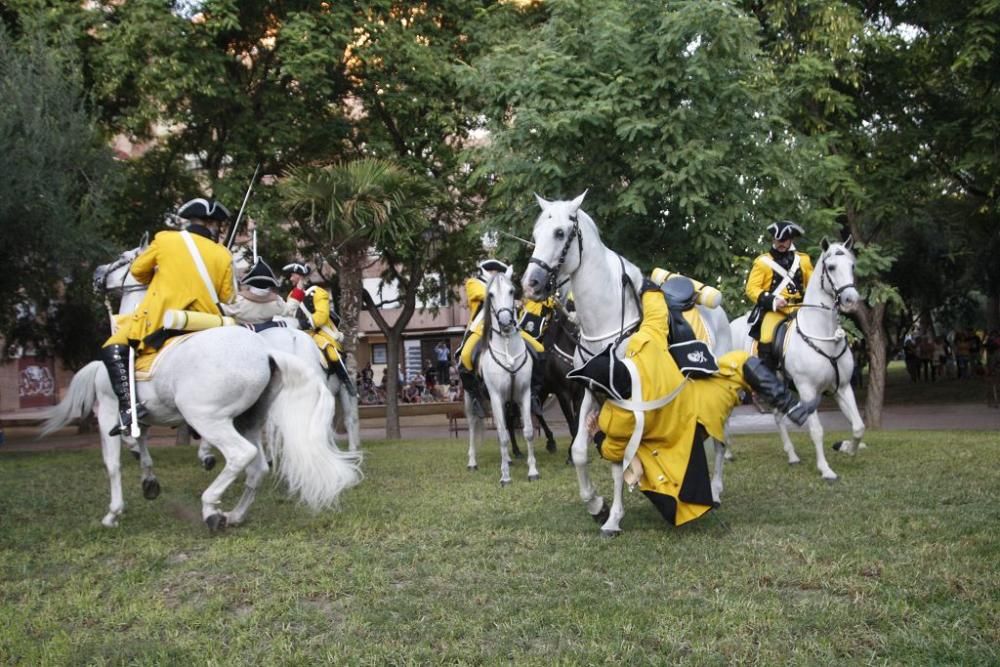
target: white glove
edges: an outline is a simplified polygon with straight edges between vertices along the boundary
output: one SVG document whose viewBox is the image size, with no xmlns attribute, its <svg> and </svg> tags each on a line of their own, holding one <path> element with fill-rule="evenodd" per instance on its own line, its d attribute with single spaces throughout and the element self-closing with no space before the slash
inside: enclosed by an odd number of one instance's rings
<svg viewBox="0 0 1000 667">
<path fill-rule="evenodd" d="M 578 324 L 578 316 L 577 311 L 568 311 L 567 317 L 568 321 L 573 324 Z"/>
<path fill-rule="evenodd" d="M 339 343 L 343 341 L 344 339 L 344 334 L 340 331 L 338 330 L 334 332 L 333 337 L 334 340 Z"/>
</svg>

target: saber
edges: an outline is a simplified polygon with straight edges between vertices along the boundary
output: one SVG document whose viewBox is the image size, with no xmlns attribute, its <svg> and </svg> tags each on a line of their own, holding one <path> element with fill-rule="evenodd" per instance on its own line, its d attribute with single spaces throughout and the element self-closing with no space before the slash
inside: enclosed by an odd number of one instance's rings
<svg viewBox="0 0 1000 667">
<path fill-rule="evenodd" d="M 131 415 L 131 422 L 129 434 L 134 440 L 140 436 L 141 432 L 137 417 L 137 403 L 135 381 L 135 348 L 130 345 L 129 348 L 128 372 L 129 378 L 129 407 Z"/>
<path fill-rule="evenodd" d="M 256 265 L 258 258 L 257 233 L 256 229 L 254 229 L 253 234 L 252 244 L 253 260 L 253 264 Z"/>
<path fill-rule="evenodd" d="M 498 229 L 498 233 L 499 233 L 512 239 L 516 240 L 529 247 L 534 247 L 535 243 L 512 234 Z"/>
<path fill-rule="evenodd" d="M 250 182 L 236 219 L 233 226 L 226 244 L 226 249 L 231 249 L 236 237 L 240 222 L 253 187 L 255 181 L 260 168 L 261 163 L 258 162 Z"/>
</svg>

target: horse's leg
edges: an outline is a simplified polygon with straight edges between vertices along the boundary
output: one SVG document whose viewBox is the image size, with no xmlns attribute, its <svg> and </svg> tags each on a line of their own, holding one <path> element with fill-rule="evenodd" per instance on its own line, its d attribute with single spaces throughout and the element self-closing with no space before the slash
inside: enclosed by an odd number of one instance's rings
<svg viewBox="0 0 1000 667">
<path fill-rule="evenodd" d="M 852 440 L 840 442 L 840 447 L 834 447 L 842 452 L 853 455 L 857 450 L 865 446 L 862 441 L 865 431 L 865 425 L 858 408 L 853 390 L 849 383 L 836 392 L 835 398 L 841 411 L 851 421 L 852 435 Z"/>
<path fill-rule="evenodd" d="M 546 438 L 546 450 L 550 453 L 556 453 L 557 447 L 553 433 L 542 415 L 534 415 L 535 419 L 537 419 L 539 427 L 541 428 Z"/>
<path fill-rule="evenodd" d="M 620 463 L 613 463 L 611 467 L 614 489 L 613 502 L 607 519 L 601 528 L 601 534 L 605 537 L 614 537 L 618 535 L 622 532 L 620 525 L 624 515 L 623 495 L 624 487 L 624 481 L 623 476 L 624 470 L 623 465 Z"/>
<path fill-rule="evenodd" d="M 232 511 L 225 513 L 226 524 L 231 526 L 240 525 L 244 520 L 247 512 L 254 501 L 260 484 L 269 470 L 262 446 L 258 443 L 256 456 L 246 468 L 246 480 L 243 493 L 239 501 Z M 248 438 L 259 443 L 260 433 L 255 434 L 248 434 Z"/>
<path fill-rule="evenodd" d="M 724 434 L 725 440 L 723 444 L 724 450 L 724 460 L 732 462 L 736 460 L 732 450 L 732 441 L 730 423 L 731 417 L 726 419 L 724 426 Z"/>
<path fill-rule="evenodd" d="M 478 468 L 476 457 L 476 449 L 480 432 L 483 424 L 482 420 L 475 415 L 471 405 L 471 398 L 467 392 L 464 397 L 466 419 L 468 424 L 469 444 L 467 469 L 475 472 Z"/>
<path fill-rule="evenodd" d="M 514 411 L 514 402 L 505 403 L 504 420 L 509 437 L 511 456 L 512 459 L 519 459 L 523 458 L 523 454 L 519 449 L 516 437 L 516 422 L 517 416 Z"/>
<path fill-rule="evenodd" d="M 121 459 L 122 439 L 118 436 L 111 436 L 106 434 L 118 423 L 117 403 L 114 399 L 98 396 L 102 399 L 97 407 L 98 426 L 100 433 L 102 448 L 102 456 L 108 477 L 110 488 L 110 501 L 107 514 L 102 518 L 102 524 L 106 527 L 116 527 L 125 506 L 122 489 L 121 474 Z M 106 409 L 105 406 L 114 406 Z"/>
<path fill-rule="evenodd" d="M 502 487 L 511 484 L 510 467 L 510 456 L 509 449 L 510 433 L 508 429 L 504 402 L 501 396 L 507 392 L 501 393 L 500 388 L 495 389 L 491 387 L 490 392 L 491 407 L 500 447 L 500 462 L 501 470 L 500 483 Z"/>
<path fill-rule="evenodd" d="M 715 460 L 711 485 L 713 499 L 716 504 L 721 504 L 721 496 L 724 490 L 723 479 L 723 469 L 725 461 L 725 453 L 728 449 L 724 443 L 712 438 L 715 456 Z"/>
<path fill-rule="evenodd" d="M 789 436 L 787 427 L 785 424 L 783 415 L 775 411 L 774 415 L 784 450 L 787 456 L 789 465 L 795 465 L 800 463 L 800 459 L 795 450 L 794 445 Z"/>
<path fill-rule="evenodd" d="M 584 503 L 588 512 L 598 523 L 603 524 L 608 520 L 608 509 L 603 498 L 597 494 L 596 490 L 590 478 L 587 466 L 588 458 L 588 443 L 589 437 L 584 420 L 594 404 L 593 396 L 588 391 L 583 398 L 579 418 L 577 434 L 573 441 L 571 448 L 572 460 L 577 474 L 580 497 Z"/>
<path fill-rule="evenodd" d="M 807 422 L 809 433 L 815 447 L 817 459 L 817 468 L 820 472 L 823 479 L 831 482 L 837 480 L 838 476 L 829 465 L 826 459 L 823 444 L 824 431 L 817 412 L 813 412 L 809 417 Z M 810 401 L 814 397 L 807 397 L 800 393 L 804 401 Z"/>
<path fill-rule="evenodd" d="M 344 417 L 344 423 L 347 433 L 349 451 L 359 451 L 361 443 L 358 404 L 358 397 L 352 395 L 347 387 L 342 385 L 339 390 L 339 395 Z"/>
<path fill-rule="evenodd" d="M 531 418 L 531 396 L 530 387 L 527 391 L 523 392 L 519 403 L 522 417 L 522 432 L 527 444 L 527 455 L 528 481 L 534 481 L 539 480 L 540 476 L 538 471 L 534 449 L 534 428 Z"/>
<path fill-rule="evenodd" d="M 212 470 L 216 464 L 216 459 L 214 455 L 214 451 L 210 443 L 204 438 L 200 438 L 197 453 L 200 463 L 205 470 Z"/>
<path fill-rule="evenodd" d="M 153 500 L 159 496 L 161 489 L 153 468 L 153 461 L 148 447 L 147 440 L 148 434 L 147 429 L 142 429 L 141 433 L 136 442 L 139 455 L 141 470 L 141 484 L 144 498 L 148 500 Z"/>
<path fill-rule="evenodd" d="M 242 436 L 236 429 L 231 421 L 220 419 L 210 421 L 202 421 L 192 424 L 204 437 L 214 443 L 225 459 L 225 465 L 222 471 L 202 495 L 202 518 L 213 532 L 226 526 L 226 518 L 219 508 L 222 496 L 227 489 L 258 455 L 258 447 Z"/>
</svg>

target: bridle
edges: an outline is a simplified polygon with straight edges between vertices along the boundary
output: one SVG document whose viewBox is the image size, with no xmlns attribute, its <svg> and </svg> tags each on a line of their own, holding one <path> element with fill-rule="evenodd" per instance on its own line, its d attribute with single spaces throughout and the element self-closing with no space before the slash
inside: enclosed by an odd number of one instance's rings
<svg viewBox="0 0 1000 667">
<path fill-rule="evenodd" d="M 795 329 L 810 348 L 829 361 L 833 367 L 835 378 L 835 387 L 839 388 L 841 381 L 838 363 L 839 359 L 848 351 L 850 346 L 842 329 L 838 327 L 833 337 L 821 337 L 805 334 L 800 323 L 796 317 L 796 324 Z M 824 292 L 834 297 L 833 309 L 823 305 L 808 305 L 802 304 L 798 307 L 805 307 L 818 308 L 831 311 L 832 316 L 836 319 L 837 314 L 841 311 L 841 296 L 846 289 L 856 288 L 853 282 L 837 287 L 827 261 L 828 252 L 822 255 L 820 261 L 822 265 L 820 285 Z M 839 352 L 830 354 L 821 349 L 814 341 L 831 342 L 829 341 L 842 341 L 842 346 Z"/>
<path fill-rule="evenodd" d="M 110 301 L 109 295 L 116 292 L 123 298 L 125 294 L 147 290 L 149 286 L 139 283 L 132 285 L 124 285 L 130 272 L 130 267 L 139 256 L 140 252 L 126 252 L 113 262 L 106 266 L 99 277 L 95 275 L 93 287 L 95 291 L 101 292 L 103 296 L 103 302 L 112 323 L 112 330 L 115 326 L 115 313 Z M 129 267 L 122 274 L 120 285 L 108 285 L 108 278 L 117 270 L 124 266 Z"/>
<path fill-rule="evenodd" d="M 834 297 L 834 306 L 839 312 L 841 305 L 841 297 L 844 291 L 851 288 L 856 289 L 855 283 L 851 282 L 841 286 L 837 286 L 833 278 L 827 259 L 827 253 L 821 259 L 823 266 L 821 274 L 821 286 L 826 292 Z M 829 281 L 829 288 L 826 286 Z"/>
<path fill-rule="evenodd" d="M 564 264 L 570 248 L 574 239 L 577 241 L 579 258 L 582 263 L 583 244 L 579 226 L 579 221 L 577 211 L 569 215 L 569 218 L 573 224 L 561 250 L 555 266 L 551 266 L 543 260 L 533 256 L 527 262 L 537 264 L 542 270 L 546 272 L 546 283 L 545 281 L 546 294 L 553 294 L 559 286 L 557 283 L 558 276 Z"/>
<path fill-rule="evenodd" d="M 484 324 L 484 332 L 486 336 L 486 346 L 492 359 L 502 368 L 512 376 L 511 387 L 513 393 L 513 377 L 526 363 L 528 359 L 528 352 L 526 343 L 519 355 L 513 357 L 509 365 L 500 360 L 492 344 L 492 334 L 495 333 L 507 339 L 512 334 L 505 334 L 498 326 L 494 328 L 493 321 L 494 317 L 499 324 L 501 314 L 506 312 L 510 314 L 513 335 L 518 336 L 516 313 L 512 307 L 504 307 L 496 309 L 493 303 L 492 287 L 498 276 L 494 275 L 487 284 L 487 291 L 485 307 L 487 318 Z"/>
</svg>

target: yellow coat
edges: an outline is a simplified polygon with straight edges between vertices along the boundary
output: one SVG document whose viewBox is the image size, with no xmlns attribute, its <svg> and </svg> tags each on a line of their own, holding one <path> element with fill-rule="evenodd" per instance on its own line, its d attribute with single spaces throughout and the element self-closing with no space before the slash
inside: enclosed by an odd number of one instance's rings
<svg viewBox="0 0 1000 667">
<path fill-rule="evenodd" d="M 338 331 L 331 318 L 330 294 L 320 286 L 312 286 L 305 290 L 305 301 L 299 306 L 300 312 L 304 314 L 308 322 L 307 328 L 316 345 L 325 353 L 328 360 L 334 363 L 340 359 L 341 346 L 335 336 Z"/>
<path fill-rule="evenodd" d="M 761 297 L 766 296 L 762 305 L 765 311 L 771 311 L 770 300 L 768 296 L 784 279 L 774 271 L 767 260 L 774 261 L 770 253 L 764 253 L 754 260 L 745 288 L 745 293 L 748 299 L 755 305 L 761 303 Z M 808 254 L 796 251 L 799 261 L 799 268 L 801 272 L 801 284 L 796 283 L 798 276 L 794 276 L 793 284 L 783 288 L 779 294 L 790 304 L 801 303 L 813 271 L 811 260 Z M 787 316 L 791 315 L 795 309 L 786 307 L 777 311 Z"/>
<path fill-rule="evenodd" d="M 535 339 L 541 341 L 548 323 L 549 317 L 556 307 L 555 301 L 552 296 L 543 301 L 526 300 L 523 304 L 518 323 L 519 328 Z"/>
<path fill-rule="evenodd" d="M 685 386 L 668 405 L 645 413 L 641 440 L 636 455 L 644 470 L 638 486 L 659 508 L 671 498 L 676 507 L 674 525 L 680 525 L 699 517 L 711 508 L 711 497 L 706 466 L 695 467 L 703 478 L 687 481 L 690 485 L 709 492 L 698 494 L 700 502 L 687 502 L 680 500 L 681 489 L 685 484 L 698 422 L 697 395 Z M 668 312 L 663 294 L 657 291 L 647 291 L 642 295 L 643 319 L 640 328 L 627 344 L 625 357 L 635 364 L 641 384 L 641 395 L 633 385 L 632 401 L 655 401 L 675 391 L 685 380 L 668 350 Z M 630 410 L 614 404 L 609 400 L 605 402 L 599 414 L 598 425 L 605 435 L 600 447 L 601 456 L 615 463 L 623 460 L 628 442 L 636 425 L 635 414 Z M 704 458 L 703 451 L 693 453 Z"/>
<path fill-rule="evenodd" d="M 219 314 L 219 308 L 207 289 L 180 231 L 163 231 L 157 233 L 152 243 L 132 264 L 131 272 L 138 281 L 149 286 L 146 295 L 130 318 L 105 344 L 124 344 L 128 341 L 139 341 L 138 352 L 153 352 L 142 342 L 145 337 L 162 328 L 164 313 L 172 309 Z M 196 233 L 189 233 L 206 267 L 211 282 L 221 303 L 228 303 L 233 299 L 235 292 L 231 254 L 224 246 Z"/>
</svg>

